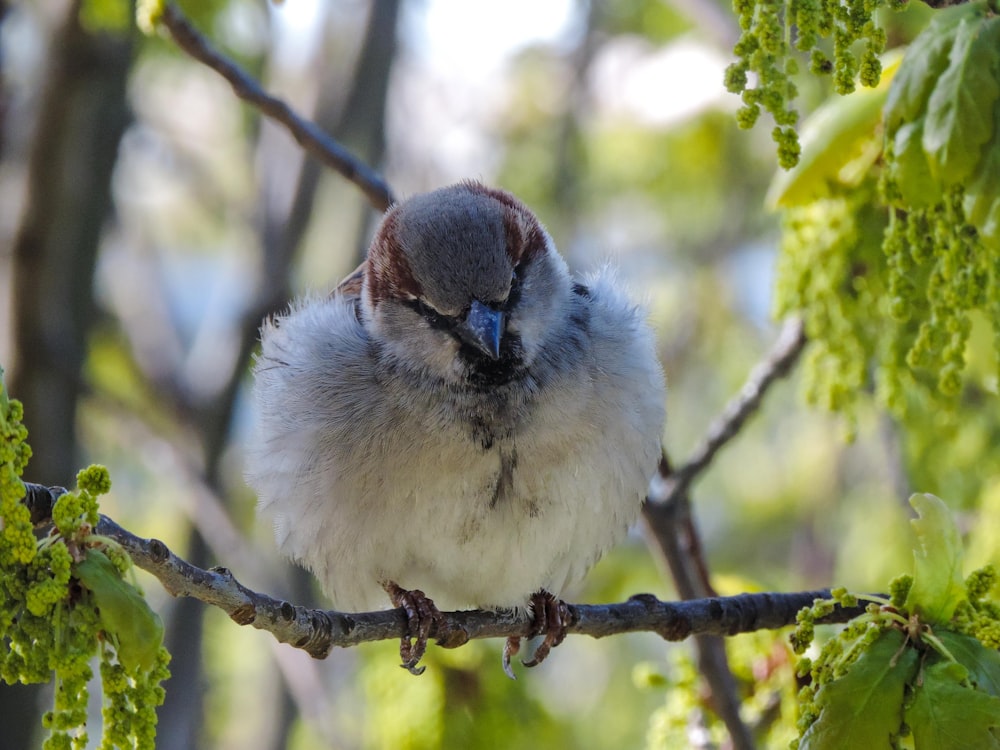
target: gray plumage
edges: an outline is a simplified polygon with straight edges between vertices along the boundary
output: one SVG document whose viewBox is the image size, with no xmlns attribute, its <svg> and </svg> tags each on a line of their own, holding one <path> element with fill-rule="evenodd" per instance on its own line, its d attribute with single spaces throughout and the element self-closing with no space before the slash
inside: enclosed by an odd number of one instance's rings
<svg viewBox="0 0 1000 750">
<path fill-rule="evenodd" d="M 659 456 L 664 414 L 664 387 L 651 330 L 607 269 L 574 286 L 562 260 L 532 213 L 510 195 L 470 182 L 410 199 L 388 213 L 372 245 L 366 267 L 346 281 L 334 296 L 307 298 L 264 326 L 253 386 L 258 422 L 247 451 L 247 480 L 259 495 L 261 516 L 272 520 L 280 550 L 315 573 L 338 609 L 358 611 L 388 606 L 381 582 L 424 590 L 441 607 L 522 607 L 539 588 L 558 595 L 580 578 L 635 520 Z M 503 325 L 499 353 L 495 358 L 472 348 L 458 331 L 475 300 Z"/>
</svg>

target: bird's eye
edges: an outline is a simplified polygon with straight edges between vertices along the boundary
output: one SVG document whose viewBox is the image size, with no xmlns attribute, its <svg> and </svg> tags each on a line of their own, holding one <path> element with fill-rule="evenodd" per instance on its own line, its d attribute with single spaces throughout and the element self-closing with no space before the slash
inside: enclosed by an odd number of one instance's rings
<svg viewBox="0 0 1000 750">
<path fill-rule="evenodd" d="M 404 303 L 423 317 L 432 328 L 450 328 L 450 318 L 439 312 L 429 304 L 423 300 L 418 298 L 412 298 Z"/>
</svg>

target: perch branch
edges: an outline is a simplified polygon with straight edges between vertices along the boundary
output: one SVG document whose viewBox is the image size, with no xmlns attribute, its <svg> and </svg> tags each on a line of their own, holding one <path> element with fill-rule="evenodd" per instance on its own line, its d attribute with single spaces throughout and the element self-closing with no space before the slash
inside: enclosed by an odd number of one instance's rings
<svg viewBox="0 0 1000 750">
<path fill-rule="evenodd" d="M 268 631 L 279 641 L 302 649 L 315 658 L 325 658 L 334 647 L 351 647 L 364 642 L 401 638 L 407 633 L 407 619 L 403 609 L 353 614 L 333 611 L 308 609 L 247 589 L 225 568 L 200 569 L 175 555 L 162 541 L 138 537 L 102 515 L 94 532 L 117 541 L 130 555 L 136 566 L 154 575 L 171 595 L 191 597 L 224 610 L 236 623 Z M 793 625 L 796 613 L 817 599 L 829 598 L 829 589 L 792 593 L 762 593 L 665 603 L 648 594 L 639 594 L 621 603 L 597 605 L 568 605 L 570 616 L 569 632 L 598 638 L 629 632 L 653 632 L 670 641 L 679 641 L 696 634 L 730 635 Z M 430 635 L 441 643 L 458 644 L 474 638 L 530 636 L 532 625 L 527 615 L 509 611 L 470 610 L 443 613 L 443 619 L 432 628 Z M 64 490 L 26 483 L 28 493 L 25 499 L 36 525 L 48 523 L 53 502 Z M 838 608 L 823 622 L 844 622 L 862 613 L 865 608 Z"/>
<path fill-rule="evenodd" d="M 232 61 L 214 49 L 206 38 L 198 32 L 174 4 L 167 1 L 158 20 L 167 29 L 174 40 L 183 51 L 215 71 L 228 81 L 236 95 L 282 125 L 306 151 L 359 187 L 376 209 L 385 211 L 394 201 L 392 191 L 382 177 L 312 122 L 301 117 L 285 102 L 267 93 L 258 82 Z"/>
</svg>

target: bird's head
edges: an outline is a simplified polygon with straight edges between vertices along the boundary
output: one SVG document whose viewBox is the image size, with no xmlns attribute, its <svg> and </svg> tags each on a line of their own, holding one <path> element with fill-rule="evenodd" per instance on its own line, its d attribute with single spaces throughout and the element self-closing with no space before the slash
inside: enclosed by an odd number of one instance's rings
<svg viewBox="0 0 1000 750">
<path fill-rule="evenodd" d="M 411 198 L 391 208 L 385 215 L 369 249 L 362 294 L 367 325 L 402 363 L 450 382 L 477 383 L 486 386 L 501 384 L 524 375 L 564 314 L 570 285 L 568 273 L 550 238 L 534 214 L 511 194 L 473 182 L 465 182 Z"/>
</svg>

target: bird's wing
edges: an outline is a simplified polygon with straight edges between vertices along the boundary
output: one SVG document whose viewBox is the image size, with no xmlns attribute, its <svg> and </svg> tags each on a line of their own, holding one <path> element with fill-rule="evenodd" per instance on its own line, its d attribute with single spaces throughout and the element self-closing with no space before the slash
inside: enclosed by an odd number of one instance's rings
<svg viewBox="0 0 1000 750">
<path fill-rule="evenodd" d="M 362 285 L 367 265 L 367 261 L 363 261 L 359 266 L 340 282 L 334 291 L 333 296 L 342 296 L 354 298 L 360 298 L 362 289 Z"/>
</svg>

